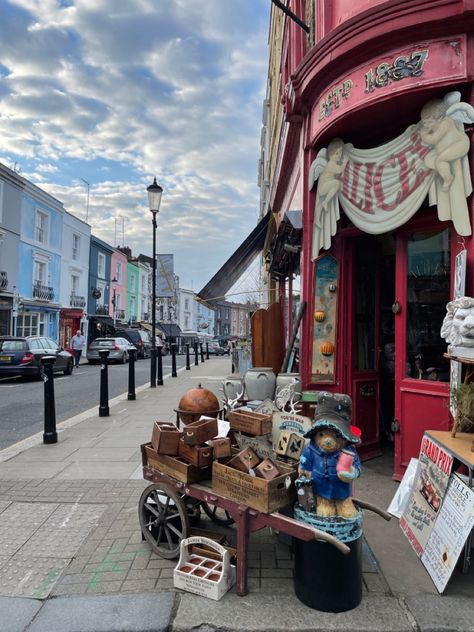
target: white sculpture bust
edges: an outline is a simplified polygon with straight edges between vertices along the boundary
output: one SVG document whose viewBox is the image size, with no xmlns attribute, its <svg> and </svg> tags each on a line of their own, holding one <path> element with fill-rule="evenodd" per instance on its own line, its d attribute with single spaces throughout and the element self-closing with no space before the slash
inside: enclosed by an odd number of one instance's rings
<svg viewBox="0 0 474 632">
<path fill-rule="evenodd" d="M 448 352 L 462 356 L 462 349 L 470 349 L 469 358 L 474 352 L 474 298 L 468 297 L 461 297 L 452 301 L 447 304 L 447 313 L 443 321 L 440 334 L 448 344 Z"/>
</svg>

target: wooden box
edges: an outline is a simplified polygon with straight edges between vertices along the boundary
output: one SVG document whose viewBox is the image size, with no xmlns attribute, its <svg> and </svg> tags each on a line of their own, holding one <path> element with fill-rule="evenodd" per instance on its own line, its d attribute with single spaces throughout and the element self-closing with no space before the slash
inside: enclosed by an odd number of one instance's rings
<svg viewBox="0 0 474 632">
<path fill-rule="evenodd" d="M 278 437 L 277 446 L 275 452 L 282 456 L 287 456 L 298 461 L 305 446 L 305 440 L 303 436 L 290 431 L 281 431 Z"/>
<path fill-rule="evenodd" d="M 151 444 L 152 443 L 141 445 L 142 453 L 142 461 L 143 465 L 153 468 L 162 473 L 185 483 L 191 483 L 203 480 L 210 480 L 212 475 L 212 467 L 199 468 L 180 459 L 181 458 L 156 453 Z"/>
<path fill-rule="evenodd" d="M 271 480 L 279 476 L 280 472 L 278 468 L 274 462 L 270 459 L 264 459 L 260 464 L 255 467 L 255 471 L 256 475 L 266 479 Z"/>
<path fill-rule="evenodd" d="M 213 438 L 217 435 L 218 431 L 217 418 L 204 418 L 184 425 L 183 430 L 183 434 L 184 442 L 189 445 L 200 445 Z"/>
<path fill-rule="evenodd" d="M 227 467 L 231 467 L 246 473 L 251 469 L 253 469 L 259 464 L 261 460 L 251 448 L 248 447 L 238 452 L 230 459 L 226 463 Z"/>
<path fill-rule="evenodd" d="M 212 468 L 212 487 L 214 491 L 236 502 L 265 513 L 271 513 L 283 507 L 292 503 L 296 500 L 296 492 L 293 481 L 298 477 L 295 468 L 279 462 L 277 463 L 281 474 L 271 481 L 242 472 L 227 466 L 224 462 L 214 461 Z"/>
<path fill-rule="evenodd" d="M 213 458 L 215 459 L 226 458 L 231 456 L 231 443 L 230 438 L 226 437 L 221 437 L 213 439 L 207 441 L 207 444 L 212 447 L 213 451 Z"/>
<path fill-rule="evenodd" d="M 265 435 L 272 432 L 272 415 L 248 411 L 246 412 L 233 411 L 228 414 L 231 429 L 256 436 Z"/>
<path fill-rule="evenodd" d="M 179 441 L 182 435 L 182 433 L 175 425 L 168 422 L 154 422 L 151 441 L 153 447 L 157 453 L 175 456 L 178 454 Z"/>
<path fill-rule="evenodd" d="M 180 458 L 187 462 L 192 464 L 197 467 L 206 467 L 211 465 L 213 458 L 213 448 L 207 444 L 202 446 L 194 445 L 189 445 L 181 438 L 179 442 L 179 449 L 178 453 Z"/>
</svg>

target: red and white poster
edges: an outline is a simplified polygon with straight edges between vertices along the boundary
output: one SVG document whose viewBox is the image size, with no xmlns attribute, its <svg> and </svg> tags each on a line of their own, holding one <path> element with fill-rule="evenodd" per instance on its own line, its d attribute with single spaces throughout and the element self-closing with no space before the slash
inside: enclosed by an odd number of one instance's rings
<svg viewBox="0 0 474 632">
<path fill-rule="evenodd" d="M 412 491 L 400 520 L 400 525 L 415 551 L 420 558 L 423 554 L 429 538 L 441 507 L 447 489 L 453 461 L 452 455 L 432 439 L 424 435 L 421 445 L 417 471 Z"/>
</svg>

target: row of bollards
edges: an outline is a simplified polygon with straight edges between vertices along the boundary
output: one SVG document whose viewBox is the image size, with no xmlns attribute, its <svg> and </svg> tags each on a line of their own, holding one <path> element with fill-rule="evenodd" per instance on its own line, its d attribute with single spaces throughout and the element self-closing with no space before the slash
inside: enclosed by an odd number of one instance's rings
<svg viewBox="0 0 474 632">
<path fill-rule="evenodd" d="M 44 424 L 43 443 L 52 444 L 57 442 L 53 365 L 56 360 L 55 356 L 45 356 L 41 359 L 42 369 L 42 377 L 44 384 Z M 108 362 L 109 350 L 105 349 L 99 351 L 101 365 L 100 378 L 100 388 L 99 417 L 109 416 L 108 369 Z M 151 352 L 152 364 L 151 373 L 157 384 L 163 385 L 162 347 L 157 347 Z M 135 385 L 135 371 L 136 349 L 130 349 L 129 354 L 128 390 L 127 400 L 132 401 L 136 400 Z M 201 358 L 201 362 L 205 362 L 203 343 L 196 343 L 193 345 L 194 351 L 195 365 L 199 365 L 199 350 Z M 171 377 L 177 377 L 176 358 L 176 345 L 172 343 L 171 348 L 172 369 Z M 190 345 L 186 343 L 186 370 L 190 370 Z M 206 342 L 206 359 L 209 360 L 209 346 Z M 155 367 L 153 361 L 154 357 L 156 361 Z"/>
</svg>

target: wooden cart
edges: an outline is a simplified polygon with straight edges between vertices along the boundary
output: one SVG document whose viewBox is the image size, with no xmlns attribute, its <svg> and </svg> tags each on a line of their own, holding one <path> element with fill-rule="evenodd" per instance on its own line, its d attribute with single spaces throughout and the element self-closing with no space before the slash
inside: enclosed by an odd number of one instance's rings
<svg viewBox="0 0 474 632">
<path fill-rule="evenodd" d="M 190 529 L 189 518 L 193 511 L 202 509 L 215 523 L 228 526 L 235 523 L 237 530 L 236 581 L 237 594 L 244 597 L 248 592 L 247 570 L 248 546 L 250 533 L 269 527 L 305 541 L 317 539 L 326 541 L 346 555 L 351 550 L 342 542 L 330 535 L 279 513 L 263 513 L 236 502 L 214 492 L 209 481 L 190 484 L 179 481 L 159 471 L 147 463 L 146 451 L 142 447 L 143 463 L 143 477 L 152 483 L 143 492 L 139 501 L 139 519 L 143 537 L 149 542 L 155 553 L 164 558 L 173 559 L 179 557 L 180 541 L 189 536 Z"/>
</svg>

